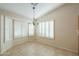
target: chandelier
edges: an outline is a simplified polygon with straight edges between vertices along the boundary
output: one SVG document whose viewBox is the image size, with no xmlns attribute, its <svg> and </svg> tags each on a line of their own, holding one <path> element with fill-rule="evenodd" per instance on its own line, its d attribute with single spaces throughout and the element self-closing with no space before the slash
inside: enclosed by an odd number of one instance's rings
<svg viewBox="0 0 79 59">
<path fill-rule="evenodd" d="M 36 6 L 39 4 L 37 3 L 31 3 L 33 11 L 33 25 L 36 25 L 37 23 L 37 19 L 35 19 L 35 14 Z"/>
</svg>

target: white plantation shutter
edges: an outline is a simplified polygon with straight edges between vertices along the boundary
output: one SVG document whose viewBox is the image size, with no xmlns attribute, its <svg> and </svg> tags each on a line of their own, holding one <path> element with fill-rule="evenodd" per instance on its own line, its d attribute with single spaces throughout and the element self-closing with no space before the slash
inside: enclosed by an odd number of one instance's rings
<svg viewBox="0 0 79 59">
<path fill-rule="evenodd" d="M 22 36 L 21 29 L 21 24 L 22 26 L 21 22 L 17 21 L 14 21 L 14 34 L 15 38 L 18 38 Z"/>
<path fill-rule="evenodd" d="M 45 21 L 43 22 L 39 22 L 38 29 L 39 27 L 39 36 L 43 37 L 52 38 L 54 39 L 54 21 Z"/>
<path fill-rule="evenodd" d="M 28 32 L 27 27 L 27 23 L 22 23 L 22 36 L 25 37 L 23 36 L 28 36 L 27 33 Z"/>
<path fill-rule="evenodd" d="M 33 36 L 34 34 L 34 28 L 33 24 L 30 23 L 29 26 L 29 36 Z"/>
<path fill-rule="evenodd" d="M 54 22 L 52 21 L 50 21 L 49 25 L 50 23 L 50 38 L 54 38 Z"/>
<path fill-rule="evenodd" d="M 5 41 L 12 40 L 12 19 L 11 19 L 7 17 L 5 17 Z"/>
</svg>

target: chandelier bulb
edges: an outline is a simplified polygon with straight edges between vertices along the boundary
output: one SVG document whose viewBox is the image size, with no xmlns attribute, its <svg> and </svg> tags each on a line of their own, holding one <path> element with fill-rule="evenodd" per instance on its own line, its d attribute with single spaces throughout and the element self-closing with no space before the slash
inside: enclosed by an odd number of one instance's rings
<svg viewBox="0 0 79 59">
<path fill-rule="evenodd" d="M 35 9 L 35 7 L 32 8 Z"/>
</svg>

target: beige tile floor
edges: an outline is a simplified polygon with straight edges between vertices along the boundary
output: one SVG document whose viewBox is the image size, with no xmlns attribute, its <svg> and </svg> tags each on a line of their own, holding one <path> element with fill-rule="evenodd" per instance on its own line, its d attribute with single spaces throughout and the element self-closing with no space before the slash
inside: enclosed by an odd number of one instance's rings
<svg viewBox="0 0 79 59">
<path fill-rule="evenodd" d="M 7 51 L 3 54 L 1 55 L 8 56 L 72 56 L 77 55 L 73 53 L 68 51 L 59 49 L 54 47 L 49 46 L 39 43 L 33 42 L 29 42 L 27 43 L 21 44 L 14 47 L 13 47 Z"/>
</svg>

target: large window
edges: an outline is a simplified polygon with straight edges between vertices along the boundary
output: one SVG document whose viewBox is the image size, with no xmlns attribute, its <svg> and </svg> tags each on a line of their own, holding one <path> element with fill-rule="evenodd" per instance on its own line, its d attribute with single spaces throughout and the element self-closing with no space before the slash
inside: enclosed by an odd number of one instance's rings
<svg viewBox="0 0 79 59">
<path fill-rule="evenodd" d="M 54 23 L 55 22 L 51 21 L 49 23 L 50 28 L 49 26 L 50 29 L 49 30 L 50 36 L 49 34 L 50 38 L 54 38 Z"/>
<path fill-rule="evenodd" d="M 28 33 L 27 26 L 28 26 L 26 22 L 16 21 L 14 21 L 14 37 L 17 38 L 28 36 L 28 34 L 27 31 Z"/>
<path fill-rule="evenodd" d="M 12 40 L 12 19 L 8 18 L 9 17 L 5 17 L 5 42 L 9 40 Z"/>
<path fill-rule="evenodd" d="M 25 37 L 23 36 L 28 36 L 27 33 L 28 35 L 27 31 L 28 33 L 27 27 L 28 27 L 27 23 L 22 23 L 22 29 L 21 27 L 22 31 L 22 36 Z"/>
<path fill-rule="evenodd" d="M 17 38 L 22 36 L 21 29 L 21 24 L 22 26 L 21 22 L 17 21 L 14 21 L 14 37 Z"/>
<path fill-rule="evenodd" d="M 52 38 L 54 39 L 54 21 L 46 21 L 44 22 L 40 22 L 38 27 L 39 29 L 39 36 L 43 37 Z"/>
<path fill-rule="evenodd" d="M 29 36 L 33 36 L 34 34 L 34 27 L 32 23 L 29 23 Z"/>
</svg>

